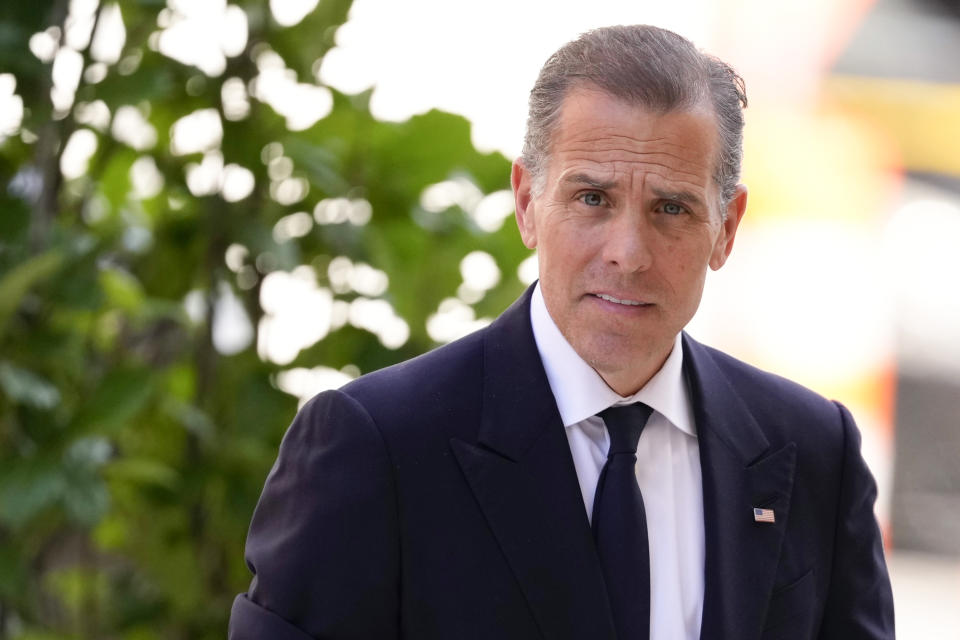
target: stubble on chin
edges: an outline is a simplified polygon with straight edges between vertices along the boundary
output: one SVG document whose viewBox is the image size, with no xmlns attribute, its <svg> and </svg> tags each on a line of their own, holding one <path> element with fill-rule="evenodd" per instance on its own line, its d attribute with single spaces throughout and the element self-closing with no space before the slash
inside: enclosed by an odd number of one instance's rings
<svg viewBox="0 0 960 640">
<path fill-rule="evenodd" d="M 577 354 L 598 373 L 608 386 L 622 396 L 628 396 L 640 389 L 652 377 L 658 372 L 672 351 L 674 343 L 673 339 L 663 345 L 652 336 L 633 336 L 629 337 L 614 335 L 606 336 L 594 334 L 586 337 L 579 344 L 570 342 Z"/>
</svg>

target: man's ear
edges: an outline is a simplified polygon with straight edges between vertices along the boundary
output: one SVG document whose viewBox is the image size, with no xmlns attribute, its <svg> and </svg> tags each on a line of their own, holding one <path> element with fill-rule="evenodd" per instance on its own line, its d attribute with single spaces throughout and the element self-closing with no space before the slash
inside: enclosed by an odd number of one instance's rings
<svg viewBox="0 0 960 640">
<path fill-rule="evenodd" d="M 747 201 L 747 189 L 745 185 L 738 184 L 734 195 L 726 207 L 726 216 L 722 223 L 722 229 L 715 243 L 709 262 L 710 267 L 714 270 L 721 268 L 725 263 L 732 250 L 736 233 L 746 209 Z"/>
<path fill-rule="evenodd" d="M 531 173 L 523 164 L 522 159 L 516 159 L 513 164 L 511 174 L 511 181 L 515 198 L 515 214 L 522 241 L 528 249 L 534 249 L 537 244 L 534 209 L 533 186 L 533 178 Z"/>
</svg>

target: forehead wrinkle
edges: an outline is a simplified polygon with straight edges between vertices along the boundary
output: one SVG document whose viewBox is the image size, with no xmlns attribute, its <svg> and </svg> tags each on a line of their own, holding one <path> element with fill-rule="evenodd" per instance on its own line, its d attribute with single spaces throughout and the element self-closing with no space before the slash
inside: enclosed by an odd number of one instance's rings
<svg viewBox="0 0 960 640">
<path fill-rule="evenodd" d="M 653 164 L 659 164 L 663 166 L 694 175 L 703 170 L 709 171 L 710 165 L 700 162 L 683 155 L 664 150 L 640 150 L 628 147 L 606 147 L 598 148 L 594 143 L 587 146 L 574 146 L 556 150 L 558 156 L 571 155 L 575 157 L 579 156 L 584 160 L 588 160 L 590 156 L 595 156 L 599 154 L 622 154 L 623 156 L 636 157 L 635 159 L 629 159 L 622 157 L 616 157 L 609 159 L 589 160 L 596 163 L 615 162 L 650 162 L 641 158 L 661 156 L 677 161 L 677 167 L 672 167 L 665 162 L 652 161 Z"/>
<path fill-rule="evenodd" d="M 635 159 L 597 160 L 586 157 L 574 157 L 571 162 L 581 166 L 570 166 L 560 174 L 560 180 L 570 182 L 567 176 L 577 173 L 594 172 L 599 175 L 621 174 L 632 175 L 638 171 L 632 165 L 642 165 L 642 172 L 655 174 L 668 182 L 687 183 L 703 190 L 710 177 L 699 172 L 654 161 Z M 617 185 L 614 178 L 610 186 Z M 604 178 L 594 178 L 600 182 Z M 589 168 L 582 166 L 589 164 Z M 625 168 L 621 165 L 630 165 Z"/>
<path fill-rule="evenodd" d="M 690 145 L 679 141 L 675 141 L 668 137 L 662 137 L 646 139 L 640 139 L 633 136 L 621 134 L 610 134 L 601 138 L 592 138 L 588 136 L 572 139 L 571 142 L 590 142 L 598 151 L 607 149 L 641 153 L 662 153 L 690 163 L 683 153 L 673 153 L 666 149 L 658 149 L 658 145 L 674 148 L 678 148 L 690 155 L 700 156 L 696 149 L 691 149 Z M 613 142 L 621 143 L 609 147 L 601 146 L 609 138 Z M 640 147 L 654 147 L 654 150 L 644 151 L 636 150 Z M 709 149 L 702 149 L 705 153 L 709 154 Z"/>
<path fill-rule="evenodd" d="M 598 135 L 596 131 L 584 131 L 578 135 L 574 132 L 566 141 L 558 140 L 561 146 L 564 142 L 573 144 L 587 142 L 596 147 L 603 148 L 601 144 L 607 141 L 621 143 L 613 148 L 626 148 L 640 146 L 654 146 L 659 144 L 671 147 L 678 147 L 695 151 L 709 152 L 710 149 L 695 150 L 690 148 L 690 144 L 683 141 L 674 140 L 672 136 L 667 136 L 647 138 L 642 138 L 629 134 L 615 133 L 620 129 L 613 129 L 608 132 L 602 132 Z M 704 144 L 709 147 L 713 145 Z"/>
<path fill-rule="evenodd" d="M 590 136 L 590 132 L 585 133 L 584 138 L 599 140 L 610 139 L 627 141 L 628 144 L 653 144 L 661 142 L 669 144 L 669 137 L 640 138 L 634 135 L 619 133 L 615 133 L 620 129 L 611 129 L 611 131 L 604 133 L 599 137 Z"/>
</svg>

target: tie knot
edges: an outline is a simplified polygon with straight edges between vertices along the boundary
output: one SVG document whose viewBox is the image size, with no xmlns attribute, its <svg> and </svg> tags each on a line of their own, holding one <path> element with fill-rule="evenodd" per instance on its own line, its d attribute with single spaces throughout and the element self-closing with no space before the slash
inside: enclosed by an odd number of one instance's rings
<svg viewBox="0 0 960 640">
<path fill-rule="evenodd" d="M 610 446 L 608 457 L 618 453 L 628 453 L 635 454 L 640 436 L 653 409 L 640 402 L 629 405 L 613 406 L 599 413 L 605 424 L 610 436 Z"/>
</svg>

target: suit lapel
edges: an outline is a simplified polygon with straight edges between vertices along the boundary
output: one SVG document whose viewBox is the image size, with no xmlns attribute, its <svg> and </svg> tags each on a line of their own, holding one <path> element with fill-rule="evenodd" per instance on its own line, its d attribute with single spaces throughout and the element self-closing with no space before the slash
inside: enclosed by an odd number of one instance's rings
<svg viewBox="0 0 960 640">
<path fill-rule="evenodd" d="M 582 638 L 615 638 L 606 592 L 567 439 L 535 343 L 529 319 L 530 290 L 487 329 L 484 342 L 483 403 L 477 444 L 453 439 L 450 444 L 467 480 L 521 588 L 544 637 L 551 640 Z"/>
<path fill-rule="evenodd" d="M 615 638 L 606 591 L 564 429 L 535 344 L 529 321 L 530 290 L 487 329 L 484 338 L 483 399 L 477 443 L 451 439 L 451 447 L 545 638 L 550 639 Z M 701 639 L 706 640 L 758 638 L 761 633 L 789 513 L 796 456 L 794 444 L 773 450 L 758 424 L 707 349 L 684 334 L 684 370 L 691 392 L 698 432 L 704 495 L 705 556 L 705 590 Z M 755 523 L 752 508 L 773 509 L 775 523 Z"/>
<path fill-rule="evenodd" d="M 773 586 L 783 536 L 789 515 L 796 454 L 794 443 L 773 450 L 757 423 L 706 348 L 684 335 L 684 368 L 691 391 L 699 440 L 704 498 L 705 549 L 705 592 L 701 639 L 706 640 L 759 638 Z M 754 522 L 753 507 L 774 510 L 775 523 Z"/>
</svg>

